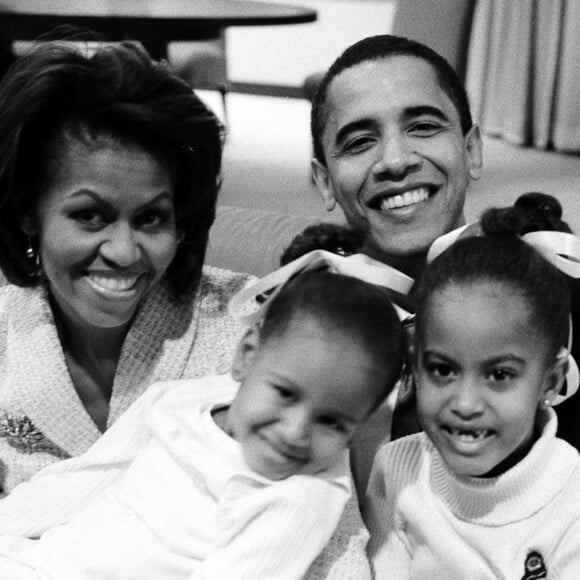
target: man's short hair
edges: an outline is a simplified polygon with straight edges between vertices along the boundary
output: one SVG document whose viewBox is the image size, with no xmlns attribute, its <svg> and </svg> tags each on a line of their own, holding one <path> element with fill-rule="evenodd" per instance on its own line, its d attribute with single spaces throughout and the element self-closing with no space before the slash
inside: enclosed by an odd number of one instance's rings
<svg viewBox="0 0 580 580">
<path fill-rule="evenodd" d="M 311 113 L 311 129 L 315 159 L 326 165 L 322 142 L 322 138 L 328 115 L 327 106 L 328 88 L 333 79 L 345 70 L 364 62 L 401 55 L 406 56 L 412 56 L 426 61 L 433 67 L 440 86 L 453 103 L 459 115 L 462 131 L 464 135 L 470 130 L 473 124 L 467 94 L 457 74 L 451 65 L 439 54 L 427 46 L 407 38 L 390 35 L 379 35 L 369 37 L 357 42 L 345 50 L 334 62 L 323 77 L 314 100 Z"/>
</svg>

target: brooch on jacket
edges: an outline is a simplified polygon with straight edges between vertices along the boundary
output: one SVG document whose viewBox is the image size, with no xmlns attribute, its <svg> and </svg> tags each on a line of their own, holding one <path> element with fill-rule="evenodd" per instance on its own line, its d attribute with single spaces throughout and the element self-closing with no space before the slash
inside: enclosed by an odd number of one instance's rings
<svg viewBox="0 0 580 580">
<path fill-rule="evenodd" d="M 5 438 L 8 444 L 22 452 L 30 454 L 37 452 L 45 452 L 63 458 L 68 457 L 67 453 L 61 449 L 46 437 L 32 422 L 25 414 L 17 415 L 3 411 L 0 414 L 0 438 Z"/>
</svg>

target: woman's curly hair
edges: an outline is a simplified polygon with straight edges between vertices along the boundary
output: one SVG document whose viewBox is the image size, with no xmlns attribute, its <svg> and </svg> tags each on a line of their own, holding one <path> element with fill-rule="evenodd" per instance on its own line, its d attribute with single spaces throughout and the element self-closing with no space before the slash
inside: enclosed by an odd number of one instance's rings
<svg viewBox="0 0 580 580">
<path fill-rule="evenodd" d="M 13 63 L 0 83 L 0 267 L 10 282 L 22 286 L 33 286 L 40 283 L 33 264 L 26 258 L 27 236 L 21 228 L 24 216 L 36 221 L 39 202 L 60 166 L 68 144 L 72 138 L 89 144 L 111 141 L 148 152 L 172 171 L 175 179 L 174 202 L 178 233 L 181 240 L 176 254 L 165 275 L 176 298 L 186 295 L 196 288 L 200 280 L 210 227 L 213 223 L 221 169 L 223 129 L 219 121 L 194 93 L 189 85 L 174 74 L 166 63 L 154 62 L 139 43 L 127 42 L 94 46 L 79 42 L 52 41 L 39 43 Z"/>
</svg>

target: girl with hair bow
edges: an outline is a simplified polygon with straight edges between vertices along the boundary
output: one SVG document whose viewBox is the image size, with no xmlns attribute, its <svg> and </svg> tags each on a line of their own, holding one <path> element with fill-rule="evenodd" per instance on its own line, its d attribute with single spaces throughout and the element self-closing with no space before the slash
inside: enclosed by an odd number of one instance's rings
<svg viewBox="0 0 580 580">
<path fill-rule="evenodd" d="M 375 457 L 362 514 L 371 534 L 369 552 L 377 580 L 444 577 L 449 580 L 469 578 L 577 578 L 580 572 L 580 499 L 577 492 L 580 481 L 580 455 L 570 444 L 556 436 L 558 419 L 552 406 L 561 401 L 562 386 L 567 382 L 566 398 L 578 387 L 578 369 L 570 353 L 570 290 L 568 276 L 580 277 L 580 240 L 566 231 L 537 231 L 537 222 L 525 231 L 531 222 L 517 206 L 514 211 L 490 210 L 479 223 L 451 233 L 436 241 L 429 252 L 427 267 L 416 289 L 416 326 L 412 360 L 418 421 L 424 431 L 384 445 Z M 540 214 L 553 206 L 539 207 Z"/>
<path fill-rule="evenodd" d="M 580 450 L 580 430 L 577 419 L 579 413 L 580 397 L 572 397 L 578 389 L 578 370 L 575 361 L 580 355 L 580 340 L 573 341 L 573 327 L 580 325 L 580 246 L 578 237 L 573 234 L 568 224 L 562 220 L 562 208 L 558 200 L 552 196 L 537 192 L 529 192 L 518 197 L 514 205 L 502 208 L 492 208 L 484 212 L 479 221 L 461 227 L 438 238 L 432 245 L 428 254 L 428 263 L 457 240 L 473 236 L 519 236 L 537 250 L 549 261 L 566 274 L 571 293 L 571 308 L 568 333 L 565 345 L 572 355 L 568 377 L 560 395 L 556 399 L 556 411 L 558 415 L 558 436 Z M 415 395 L 412 380 L 408 380 L 399 391 L 393 422 L 392 440 L 421 430 L 417 419 Z"/>
<path fill-rule="evenodd" d="M 0 578 L 94 579 L 101 578 L 179 579 L 210 578 L 293 579 L 302 578 L 371 578 L 365 548 L 368 535 L 353 497 L 348 451 L 356 433 L 394 388 L 400 374 L 404 353 L 403 328 L 384 286 L 406 291 L 410 280 L 390 268 L 365 257 L 343 257 L 314 251 L 241 292 L 231 304 L 232 313 L 248 326 L 238 344 L 230 373 L 185 381 L 160 382 L 152 386 L 87 453 L 46 468 L 0 502 Z M 246 317 L 239 308 L 264 292 L 269 296 L 257 311 Z M 325 572 L 327 544 L 339 549 L 331 571 Z"/>
</svg>

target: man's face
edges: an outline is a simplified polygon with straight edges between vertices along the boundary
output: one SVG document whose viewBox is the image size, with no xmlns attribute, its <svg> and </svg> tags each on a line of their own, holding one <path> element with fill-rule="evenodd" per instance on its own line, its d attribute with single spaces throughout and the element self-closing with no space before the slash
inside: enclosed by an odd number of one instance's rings
<svg viewBox="0 0 580 580">
<path fill-rule="evenodd" d="M 434 239 L 464 223 L 463 208 L 469 179 L 479 179 L 481 164 L 481 144 L 478 128 L 474 127 L 464 136 L 461 128 L 459 115 L 453 103 L 438 83 L 434 69 L 428 62 L 413 56 L 399 55 L 361 63 L 345 70 L 332 80 L 328 88 L 327 117 L 322 137 L 327 166 L 315 160 L 313 166 L 316 183 L 330 211 L 338 202 L 351 226 L 361 229 L 366 233 L 367 253 L 386 262 L 425 253 Z"/>
</svg>

